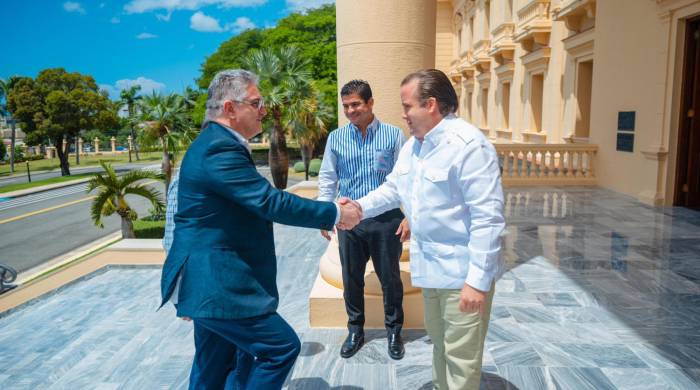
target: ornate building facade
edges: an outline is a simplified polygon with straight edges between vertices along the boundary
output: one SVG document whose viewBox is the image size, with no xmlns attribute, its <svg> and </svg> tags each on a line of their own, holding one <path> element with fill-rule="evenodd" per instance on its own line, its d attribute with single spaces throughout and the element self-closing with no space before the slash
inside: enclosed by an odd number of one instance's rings
<svg viewBox="0 0 700 390">
<path fill-rule="evenodd" d="M 397 88 L 404 75 L 419 68 L 435 67 L 449 74 L 460 98 L 459 115 L 484 131 L 502 153 L 507 170 L 503 181 L 515 184 L 563 184 L 568 177 L 581 179 L 570 184 L 594 184 L 633 196 L 648 204 L 700 207 L 700 129 L 694 132 L 694 104 L 700 104 L 695 79 L 695 58 L 700 49 L 694 42 L 700 38 L 700 0 L 382 0 L 338 0 L 338 76 L 340 85 L 353 78 L 365 78 L 372 84 L 377 96 L 376 110 L 383 119 L 405 127 L 401 119 Z M 515 174 L 513 167 L 528 165 L 527 171 Z"/>
</svg>

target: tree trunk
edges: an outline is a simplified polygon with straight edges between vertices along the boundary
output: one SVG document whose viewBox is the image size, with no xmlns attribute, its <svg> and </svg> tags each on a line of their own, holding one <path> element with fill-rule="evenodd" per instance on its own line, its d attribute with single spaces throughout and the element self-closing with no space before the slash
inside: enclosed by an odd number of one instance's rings
<svg viewBox="0 0 700 390">
<path fill-rule="evenodd" d="M 167 192 L 171 180 L 172 172 L 172 168 L 167 139 L 163 137 L 161 140 L 163 147 L 162 167 L 162 171 L 165 176 L 165 199 L 167 204 Z"/>
<path fill-rule="evenodd" d="M 61 172 L 62 176 L 70 176 L 69 163 L 68 158 L 68 154 L 63 149 L 63 136 L 54 138 L 54 142 L 56 146 L 56 151 L 60 162 Z"/>
<path fill-rule="evenodd" d="M 301 146 L 301 155 L 305 170 L 305 180 L 309 181 L 309 168 L 310 162 L 312 155 L 313 149 L 311 145 L 306 143 L 300 142 Z"/>
<path fill-rule="evenodd" d="M 130 129 L 130 134 L 132 138 L 132 143 L 136 158 L 137 162 L 138 161 L 140 160 L 139 153 L 139 149 L 138 145 L 136 141 L 136 137 L 135 132 L 133 126 L 131 126 Z"/>
<path fill-rule="evenodd" d="M 127 238 L 135 238 L 134 228 L 133 227 L 133 222 L 127 217 L 129 216 L 121 216 L 121 226 L 122 238 L 126 239 Z"/>
<path fill-rule="evenodd" d="M 10 173 L 14 173 L 15 169 L 14 168 L 15 152 L 16 134 L 16 130 L 15 123 L 14 119 L 10 119 L 12 120 L 11 125 L 11 138 L 10 159 Z"/>
<path fill-rule="evenodd" d="M 76 165 L 79 165 L 80 163 L 80 155 L 79 142 L 79 138 L 81 137 L 77 136 L 79 137 L 75 137 L 74 141 L 76 154 Z"/>
<path fill-rule="evenodd" d="M 279 189 L 285 189 L 287 184 L 289 165 L 289 159 L 284 128 L 282 124 L 282 111 L 276 108 L 273 112 L 273 127 L 271 130 L 270 138 L 269 161 L 271 174 L 275 187 Z"/>
</svg>

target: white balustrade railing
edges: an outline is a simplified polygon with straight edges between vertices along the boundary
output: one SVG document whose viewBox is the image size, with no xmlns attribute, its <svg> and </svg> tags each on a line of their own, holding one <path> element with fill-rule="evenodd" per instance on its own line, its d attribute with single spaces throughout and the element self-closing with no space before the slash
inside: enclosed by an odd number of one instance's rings
<svg viewBox="0 0 700 390">
<path fill-rule="evenodd" d="M 500 159 L 502 170 L 502 183 L 507 186 L 552 185 L 597 185 L 595 170 L 596 155 L 598 147 L 593 144 L 494 144 Z"/>
</svg>

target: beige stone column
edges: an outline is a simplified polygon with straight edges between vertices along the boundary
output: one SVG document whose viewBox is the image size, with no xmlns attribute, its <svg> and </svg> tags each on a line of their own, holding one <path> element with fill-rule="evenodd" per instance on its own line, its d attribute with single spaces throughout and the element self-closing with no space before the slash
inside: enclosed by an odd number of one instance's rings
<svg viewBox="0 0 700 390">
<path fill-rule="evenodd" d="M 64 138 L 62 142 L 62 147 L 63 153 L 67 153 L 68 151 L 67 142 L 68 141 Z"/>
<path fill-rule="evenodd" d="M 128 149 L 129 151 L 133 150 L 133 141 L 131 136 L 130 134 L 127 138 L 128 144 Z"/>
<path fill-rule="evenodd" d="M 93 141 L 94 142 L 95 150 L 95 154 L 99 154 L 100 151 L 99 148 L 100 141 L 98 137 L 95 137 Z"/>
<path fill-rule="evenodd" d="M 116 154 L 116 139 L 114 136 L 110 138 L 111 143 L 111 148 L 112 154 Z"/>
<path fill-rule="evenodd" d="M 401 107 L 399 95 L 400 82 L 407 74 L 420 69 L 434 67 L 436 34 L 436 1 L 416 0 L 337 0 L 336 8 L 338 87 L 353 79 L 364 79 L 370 83 L 375 100 L 374 111 L 381 120 L 399 126 L 408 134 L 406 125 L 401 116 Z M 347 124 L 347 120 L 342 113 L 342 107 L 339 103 L 339 126 Z"/>
<path fill-rule="evenodd" d="M 83 140 L 81 136 L 79 139 L 78 137 L 78 153 L 81 153 L 79 154 L 83 155 L 85 154 L 83 150 L 84 141 Z"/>
</svg>

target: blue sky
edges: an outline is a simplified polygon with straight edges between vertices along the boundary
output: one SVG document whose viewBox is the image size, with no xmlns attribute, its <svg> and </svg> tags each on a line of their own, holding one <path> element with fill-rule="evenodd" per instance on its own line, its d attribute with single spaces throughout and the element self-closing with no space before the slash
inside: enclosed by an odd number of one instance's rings
<svg viewBox="0 0 700 390">
<path fill-rule="evenodd" d="M 215 51 L 221 43 L 245 29 L 252 27 L 272 27 L 279 20 L 293 11 L 316 7 L 335 0 L 135 0 L 113 1 L 105 0 L 61 1 L 7 1 L 2 5 L 3 17 L 0 23 L 0 34 L 3 44 L 0 53 L 0 79 L 15 75 L 35 77 L 40 70 L 53 67 L 63 67 L 67 70 L 89 74 L 116 99 L 120 89 L 139 83 L 145 93 L 155 90 L 166 92 L 180 92 L 188 85 L 193 85 L 204 59 Z"/>
</svg>

